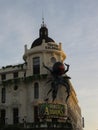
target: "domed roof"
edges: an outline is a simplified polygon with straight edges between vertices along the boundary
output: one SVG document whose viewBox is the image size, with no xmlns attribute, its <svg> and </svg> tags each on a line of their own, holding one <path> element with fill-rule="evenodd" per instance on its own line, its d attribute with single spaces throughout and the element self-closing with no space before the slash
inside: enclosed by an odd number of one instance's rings
<svg viewBox="0 0 98 130">
<path fill-rule="evenodd" d="M 39 31 L 39 38 L 38 38 L 35 40 L 34 41 L 31 46 L 31 48 L 38 46 L 42 44 L 43 38 L 45 41 L 45 43 L 51 42 L 55 42 L 52 38 L 48 37 L 48 30 L 44 23 L 43 23 Z"/>
</svg>

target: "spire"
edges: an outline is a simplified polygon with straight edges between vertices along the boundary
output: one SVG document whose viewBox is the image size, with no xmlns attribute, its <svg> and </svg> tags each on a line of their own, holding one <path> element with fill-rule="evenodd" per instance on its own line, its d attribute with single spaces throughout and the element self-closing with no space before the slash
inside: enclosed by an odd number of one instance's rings
<svg viewBox="0 0 98 130">
<path fill-rule="evenodd" d="M 44 22 L 44 17 L 42 15 L 42 22 L 41 27 L 39 31 L 39 36 L 43 38 L 48 37 L 48 30 Z"/>
<path fill-rule="evenodd" d="M 44 22 L 44 16 L 42 12 L 42 22 L 41 27 L 46 27 L 46 24 Z"/>
<path fill-rule="evenodd" d="M 41 27 L 45 27 L 46 25 L 44 23 L 44 18 L 42 16 L 42 22 Z"/>
<path fill-rule="evenodd" d="M 44 25 L 44 17 L 42 17 L 42 25 Z"/>
</svg>

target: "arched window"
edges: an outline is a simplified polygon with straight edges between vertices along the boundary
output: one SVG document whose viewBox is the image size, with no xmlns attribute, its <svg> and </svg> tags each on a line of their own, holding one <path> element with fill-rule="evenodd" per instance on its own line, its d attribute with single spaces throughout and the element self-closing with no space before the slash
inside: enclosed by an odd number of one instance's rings
<svg viewBox="0 0 98 130">
<path fill-rule="evenodd" d="M 34 58 L 33 59 L 33 74 L 40 74 L 40 57 L 36 57 Z"/>
<path fill-rule="evenodd" d="M 51 61 L 52 63 L 56 63 L 56 58 L 55 57 L 51 57 Z"/>
<path fill-rule="evenodd" d="M 37 99 L 39 98 L 39 84 L 38 83 L 34 83 L 34 98 Z"/>
</svg>

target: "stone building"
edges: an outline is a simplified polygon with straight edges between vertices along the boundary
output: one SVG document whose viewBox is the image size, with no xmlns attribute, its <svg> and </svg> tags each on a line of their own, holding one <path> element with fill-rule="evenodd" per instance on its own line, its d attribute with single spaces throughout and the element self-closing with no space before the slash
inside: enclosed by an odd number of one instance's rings
<svg viewBox="0 0 98 130">
<path fill-rule="evenodd" d="M 63 63 L 66 58 L 66 54 L 64 52 L 62 48 L 62 44 L 61 43 L 57 44 L 53 39 L 48 36 L 48 29 L 44 23 L 45 22 L 43 22 L 40 29 L 39 30 L 39 38 L 38 38 L 32 43 L 31 48 L 28 49 L 26 44 L 24 47 L 24 56 L 23 54 L 24 63 L 15 65 L 11 65 L 5 66 L 0 69 L 0 123 L 3 124 L 23 124 L 23 123 L 29 127 L 33 127 L 32 124 L 40 122 L 47 122 L 52 123 L 50 122 L 65 123 L 69 123 L 72 129 L 82 130 L 82 119 L 81 110 L 78 104 L 78 102 L 75 91 L 71 83 L 72 82 L 69 82 L 71 89 L 71 93 L 67 103 L 65 102 L 66 94 L 66 88 L 62 86 L 60 88 L 57 94 L 57 96 L 54 102 L 52 102 L 52 96 L 50 92 L 48 96 L 47 93 L 50 89 L 51 85 L 50 81 L 48 84 L 47 81 L 51 78 L 51 74 L 43 65 L 43 63 L 49 67 L 51 69 L 54 63 L 59 61 Z M 43 112 L 47 112 L 47 108 L 50 113 L 43 115 Z M 46 125 L 42 123 L 42 126 L 40 124 L 40 127 L 44 126 Z M 42 110 L 38 109 L 41 108 Z"/>
</svg>

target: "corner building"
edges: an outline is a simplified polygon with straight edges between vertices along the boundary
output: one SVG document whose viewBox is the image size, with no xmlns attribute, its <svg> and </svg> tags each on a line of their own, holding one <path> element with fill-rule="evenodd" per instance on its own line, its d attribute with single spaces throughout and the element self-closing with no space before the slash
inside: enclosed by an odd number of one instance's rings
<svg viewBox="0 0 98 130">
<path fill-rule="evenodd" d="M 44 23 L 42 23 L 41 27 L 39 30 L 39 38 L 36 39 L 32 44 L 30 49 L 27 48 L 27 45 L 24 46 L 24 56 L 23 54 L 24 63 L 21 64 L 4 66 L 0 69 L 0 124 L 7 125 L 19 124 L 23 126 L 24 127 L 39 128 L 43 128 L 52 129 L 53 128 L 69 130 L 82 130 L 82 119 L 81 110 L 78 104 L 78 102 L 75 91 L 71 83 L 72 82 L 69 82 L 71 89 L 71 93 L 67 103 L 65 102 L 66 94 L 66 90 L 67 89 L 62 86 L 60 87 L 56 98 L 54 102 L 52 102 L 52 95 L 50 92 L 47 96 L 47 94 L 51 87 L 51 83 L 49 82 L 48 82 L 52 77 L 50 72 L 44 67 L 43 68 L 43 63 L 50 68 L 52 68 L 53 64 L 58 61 L 62 62 L 63 63 L 66 58 L 66 55 L 62 49 L 62 45 L 61 43 L 57 44 L 53 39 L 48 36 L 48 29 Z"/>
</svg>

